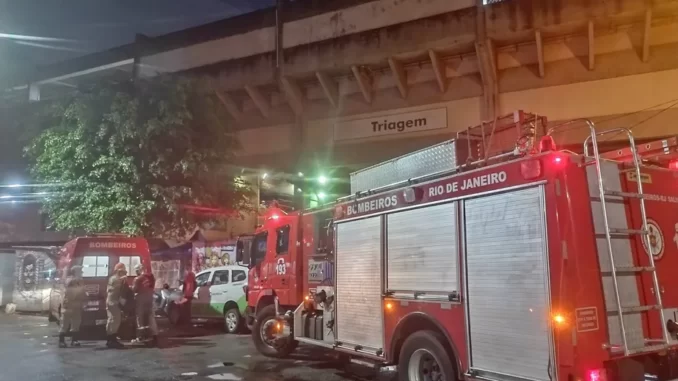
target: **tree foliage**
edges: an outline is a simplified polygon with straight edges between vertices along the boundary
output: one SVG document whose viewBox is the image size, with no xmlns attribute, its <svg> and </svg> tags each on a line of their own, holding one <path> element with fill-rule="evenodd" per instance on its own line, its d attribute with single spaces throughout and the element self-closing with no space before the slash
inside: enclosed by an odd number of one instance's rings
<svg viewBox="0 0 678 381">
<path fill-rule="evenodd" d="M 67 100 L 51 106 L 46 128 L 26 147 L 25 152 L 30 161 L 31 174 L 38 182 L 67 184 L 61 192 L 49 195 L 43 206 L 57 229 L 69 230 L 80 229 L 90 232 L 115 232 L 151 236 L 183 236 L 198 224 L 213 217 L 191 214 L 182 206 L 190 205 L 227 210 L 244 210 L 250 208 L 248 201 L 251 189 L 229 169 L 238 145 L 234 132 L 224 121 L 222 108 L 205 82 L 190 78 L 163 77 L 131 83 L 101 86 L 78 92 Z"/>
</svg>

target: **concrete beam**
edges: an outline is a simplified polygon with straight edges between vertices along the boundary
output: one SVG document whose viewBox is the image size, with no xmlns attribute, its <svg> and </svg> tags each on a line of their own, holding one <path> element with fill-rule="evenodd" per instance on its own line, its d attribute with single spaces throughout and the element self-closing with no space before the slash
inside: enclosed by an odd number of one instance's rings
<svg viewBox="0 0 678 381">
<path fill-rule="evenodd" d="M 316 72 L 316 76 L 319 81 L 323 91 L 333 108 L 338 108 L 339 104 L 339 91 L 337 83 L 328 75 L 322 72 Z"/>
<path fill-rule="evenodd" d="M 644 31 L 643 37 L 642 54 L 642 62 L 648 62 L 650 53 L 650 44 L 652 21 L 652 10 L 648 8 L 645 12 Z"/>
<path fill-rule="evenodd" d="M 240 122 L 242 119 L 242 113 L 236 103 L 229 94 L 221 91 L 216 90 L 215 92 L 217 97 L 224 106 L 233 119 L 237 122 Z"/>
<path fill-rule="evenodd" d="M 270 103 L 256 87 L 247 85 L 245 86 L 245 90 L 250 97 L 257 108 L 265 118 L 269 118 L 270 114 Z"/>
<path fill-rule="evenodd" d="M 537 56 L 538 66 L 538 72 L 540 77 L 543 78 L 545 74 L 545 68 L 543 48 L 543 44 L 541 32 L 540 30 L 535 30 L 535 40 Z"/>
<path fill-rule="evenodd" d="M 389 65 L 396 83 L 398 89 L 403 99 L 407 98 L 408 90 L 407 75 L 402 62 L 398 61 L 391 56 L 388 60 Z"/>
<path fill-rule="evenodd" d="M 490 120 L 496 118 L 498 107 L 498 91 L 497 74 L 495 53 L 493 44 L 491 40 L 487 40 L 476 42 L 476 52 L 478 59 L 478 64 L 483 85 L 483 108 L 482 112 L 484 120 Z"/>
<path fill-rule="evenodd" d="M 592 20 L 588 20 L 588 69 L 592 71 L 595 69 L 595 41 L 594 24 Z"/>
<path fill-rule="evenodd" d="M 372 82 L 368 76 L 364 72 L 364 70 L 355 65 L 351 67 L 351 68 L 359 88 L 364 98 L 367 103 L 371 103 L 373 98 L 372 89 Z"/>
<path fill-rule="evenodd" d="M 286 97 L 288 102 L 290 106 L 297 116 L 301 115 L 303 111 L 305 100 L 304 96 L 298 84 L 293 80 L 287 77 L 282 77 L 280 81 L 281 81 L 281 88 Z"/>
<path fill-rule="evenodd" d="M 444 63 L 441 59 L 438 53 L 431 49 L 428 51 L 431 62 L 436 79 L 441 93 L 445 93 L 447 89 L 447 80 Z"/>
</svg>

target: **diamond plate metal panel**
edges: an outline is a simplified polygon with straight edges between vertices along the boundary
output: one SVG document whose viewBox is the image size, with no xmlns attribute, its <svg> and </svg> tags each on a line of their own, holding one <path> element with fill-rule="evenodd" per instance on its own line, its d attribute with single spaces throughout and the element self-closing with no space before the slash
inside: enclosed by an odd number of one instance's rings
<svg viewBox="0 0 678 381">
<path fill-rule="evenodd" d="M 350 174 L 351 186 L 351 193 L 361 192 L 385 186 L 410 179 L 438 172 L 454 170 L 457 166 L 457 152 L 455 140 L 451 140 L 393 159 L 359 171 Z"/>
<path fill-rule="evenodd" d="M 459 291 L 458 252 L 456 202 L 420 208 L 392 214 L 387 216 L 387 281 L 387 290 L 392 291 L 448 292 Z"/>
<path fill-rule="evenodd" d="M 468 314 L 471 355 L 471 367 L 476 370 L 534 380 L 546 381 L 550 379 L 548 371 L 551 351 L 549 322 L 550 310 L 548 293 L 544 214 L 541 200 L 542 188 L 538 187 L 472 199 L 465 202 L 467 287 Z"/>
<path fill-rule="evenodd" d="M 382 291 L 381 224 L 381 217 L 374 217 L 365 219 L 337 224 L 336 283 L 337 340 L 343 343 L 363 346 L 382 350 L 384 337 L 381 295 Z"/>
<path fill-rule="evenodd" d="M 609 257 L 607 240 L 599 235 L 605 235 L 604 219 L 598 189 L 597 177 L 594 166 L 587 166 L 587 174 L 589 189 L 589 193 L 592 198 L 591 204 L 593 221 L 595 234 L 599 236 L 596 240 L 599 264 L 600 264 L 603 290 L 607 313 L 609 340 L 610 344 L 617 345 L 622 345 L 620 321 L 616 303 L 611 271 L 612 269 Z M 621 302 L 623 307 L 633 307 L 641 305 L 638 283 L 639 279 L 638 274 L 618 274 L 617 278 Z M 624 323 L 627 334 L 627 343 L 630 349 L 645 347 L 643 324 L 641 313 L 624 315 Z M 608 219 L 611 228 L 631 229 L 638 228 L 629 225 L 626 208 L 621 198 L 608 197 L 606 204 Z M 632 240 L 622 237 L 611 239 L 613 257 L 617 267 L 635 265 L 632 248 Z M 609 190 L 623 191 L 618 164 L 613 162 L 601 161 L 601 171 L 604 187 Z"/>
</svg>

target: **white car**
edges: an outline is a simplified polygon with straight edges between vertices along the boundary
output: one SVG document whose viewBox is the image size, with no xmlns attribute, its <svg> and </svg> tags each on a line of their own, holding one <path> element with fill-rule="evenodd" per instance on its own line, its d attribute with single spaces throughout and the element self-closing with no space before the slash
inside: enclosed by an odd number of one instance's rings
<svg viewBox="0 0 678 381">
<path fill-rule="evenodd" d="M 195 321 L 211 321 L 218 320 L 223 322 L 226 333 L 236 333 L 241 331 L 244 325 L 244 314 L 247 304 L 243 287 L 247 285 L 248 267 L 236 265 L 230 265 L 207 269 L 200 272 L 196 275 L 197 286 L 191 306 L 191 318 Z M 173 324 L 177 324 L 182 318 L 176 305 L 171 305 L 168 312 L 169 318 Z"/>
</svg>

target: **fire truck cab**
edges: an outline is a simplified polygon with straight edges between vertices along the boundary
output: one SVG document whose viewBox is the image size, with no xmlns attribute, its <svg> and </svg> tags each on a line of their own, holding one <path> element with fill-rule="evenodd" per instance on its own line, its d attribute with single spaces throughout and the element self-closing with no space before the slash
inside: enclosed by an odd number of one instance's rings
<svg viewBox="0 0 678 381">
<path fill-rule="evenodd" d="M 397 365 L 399 380 L 528 380 L 533 381 L 670 380 L 678 377 L 678 279 L 673 272 L 678 268 L 678 171 L 673 170 L 678 144 L 676 137 L 638 146 L 628 129 L 598 131 L 590 121 L 576 121 L 591 131 L 581 153 L 555 149 L 555 139 L 562 126 L 549 127 L 545 118 L 520 111 L 461 132 L 456 139 L 351 174 L 352 194 L 323 209 L 286 213 L 273 207 L 251 241 L 251 249 L 239 243 L 239 256 L 249 252 L 251 269 L 247 291 L 249 311 L 254 315 L 252 337 L 259 351 L 268 356 L 286 357 L 301 342 L 381 364 Z M 629 147 L 601 154 L 598 141 L 602 135 L 620 134 L 628 138 Z"/>
</svg>

